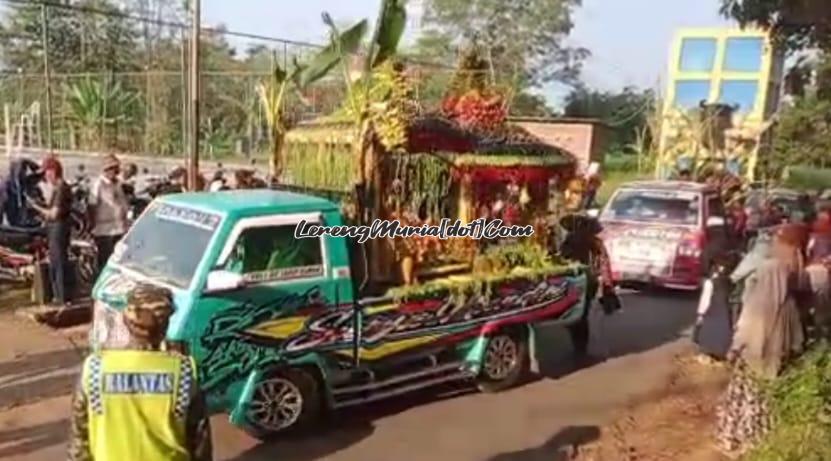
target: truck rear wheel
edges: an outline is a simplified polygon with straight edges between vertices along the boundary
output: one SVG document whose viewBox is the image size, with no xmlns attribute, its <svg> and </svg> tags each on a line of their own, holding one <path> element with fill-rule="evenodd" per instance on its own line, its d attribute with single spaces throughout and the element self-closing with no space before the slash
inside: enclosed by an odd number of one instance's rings
<svg viewBox="0 0 831 461">
<path fill-rule="evenodd" d="M 246 416 L 248 423 L 246 430 L 251 435 L 262 440 L 285 434 L 309 429 L 318 421 L 322 410 L 322 402 L 317 379 L 307 371 L 300 369 L 284 369 L 269 374 L 256 385 Z"/>
<path fill-rule="evenodd" d="M 528 370 L 529 361 L 528 354 L 527 335 L 516 333 L 499 333 L 489 339 L 485 350 L 483 363 L 477 385 L 480 391 L 490 393 L 499 392 L 515 386 L 524 377 Z"/>
</svg>

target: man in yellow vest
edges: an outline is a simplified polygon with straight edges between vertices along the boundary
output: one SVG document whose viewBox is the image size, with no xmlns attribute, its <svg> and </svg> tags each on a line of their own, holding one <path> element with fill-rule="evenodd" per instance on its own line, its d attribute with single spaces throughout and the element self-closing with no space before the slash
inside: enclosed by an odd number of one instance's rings
<svg viewBox="0 0 831 461">
<path fill-rule="evenodd" d="M 209 423 L 202 394 L 198 390 L 196 367 L 192 357 L 162 350 L 169 319 L 172 312 L 171 294 L 169 290 L 151 285 L 139 285 L 129 293 L 124 318 L 132 342 L 126 349 L 107 349 L 89 356 L 84 363 L 81 379 L 74 398 L 68 459 L 74 461 L 212 461 L 212 448 Z"/>
</svg>

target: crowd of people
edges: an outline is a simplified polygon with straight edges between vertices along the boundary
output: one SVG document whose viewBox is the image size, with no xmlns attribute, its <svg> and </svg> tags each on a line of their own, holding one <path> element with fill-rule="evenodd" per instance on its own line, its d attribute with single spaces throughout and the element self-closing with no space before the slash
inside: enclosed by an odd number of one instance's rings
<svg viewBox="0 0 831 461">
<path fill-rule="evenodd" d="M 763 214 L 765 227 L 751 236 L 739 215 L 735 229 L 738 236 L 754 240 L 747 254 L 728 253 L 716 255 L 701 294 L 694 337 L 704 362 L 729 364 L 733 373 L 718 413 L 718 442 L 723 451 L 732 457 L 744 453 L 761 439 L 770 427 L 769 403 L 763 390 L 763 383 L 780 375 L 811 341 L 831 336 L 831 208 L 820 208 L 810 222 L 789 222 L 786 216 L 772 209 Z M 73 408 L 70 459 L 79 460 L 123 456 L 125 447 L 140 447 L 166 459 L 211 459 L 210 432 L 192 358 L 164 349 L 164 334 L 172 308 L 170 292 L 162 288 L 140 285 L 130 293 L 124 321 L 133 339 L 129 350 L 103 350 L 87 358 Z M 606 314 L 621 308 L 613 287 L 608 254 L 600 238 L 600 222 L 584 213 L 592 206 L 600 180 L 597 170 L 569 183 L 562 198 L 565 215 L 558 224 L 567 230 L 566 240 L 559 242 L 562 255 L 593 267 L 598 283 L 590 287 L 589 300 L 598 293 Z M 100 175 L 93 183 L 88 199 L 89 219 L 101 269 L 130 225 L 128 215 L 136 170 L 132 165 L 123 169 L 116 156 L 105 157 Z M 72 196 L 59 159 L 49 156 L 40 167 L 49 192 L 43 201 L 29 197 L 28 204 L 43 218 L 48 228 L 50 273 L 56 303 L 67 302 L 65 284 L 70 231 L 68 219 Z M 147 437 L 115 441 L 105 434 L 113 413 L 101 414 L 100 405 L 114 406 L 125 405 L 115 398 L 102 403 L 110 394 L 135 390 L 143 412 L 156 412 L 160 424 L 146 426 L 148 431 L 160 431 Z M 509 189 L 480 213 L 510 221 L 517 219 L 526 201 L 518 188 Z M 135 376 L 156 375 L 161 366 L 173 379 L 156 383 L 155 394 L 145 397 Z M 234 188 L 262 187 L 252 172 L 243 170 L 234 176 Z M 221 173 L 199 185 L 205 190 L 216 191 L 231 188 Z M 578 352 L 585 353 L 588 345 L 588 322 L 585 329 L 571 331 Z M 169 182 L 183 191 L 188 187 L 184 168 L 172 171 Z M 123 387 L 110 392 L 101 389 L 101 373 L 123 377 L 106 385 Z M 730 194 L 738 193 L 731 185 Z"/>
<path fill-rule="evenodd" d="M 74 201 L 80 200 L 74 188 L 87 181 L 80 166 L 80 177 L 73 180 L 67 177 L 62 162 L 55 156 L 49 156 L 39 164 L 29 159 L 17 159 L 10 164 L 9 173 L 0 184 L 0 224 L 19 230 L 38 228 L 45 230 L 49 271 L 49 290 L 53 304 L 61 306 L 70 302 L 77 284 L 69 263 L 70 243 L 73 233 L 72 214 L 84 209 L 83 215 L 75 218 L 84 220 L 86 228 L 90 229 L 96 252 L 97 273 L 102 269 L 114 251 L 117 243 L 127 231 L 131 221 L 155 195 L 188 191 L 187 170 L 182 167 L 174 168 L 166 177 L 150 179 L 143 190 L 138 190 L 139 168 L 133 163 L 122 164 L 114 154 L 102 158 L 100 175 L 94 178 L 83 196 L 84 206 L 76 207 Z M 218 191 L 232 189 L 250 189 L 266 187 L 267 183 L 258 177 L 253 169 L 237 169 L 229 179 L 219 163 L 210 182 L 199 176 L 198 190 Z"/>
<path fill-rule="evenodd" d="M 732 376 L 718 413 L 718 443 L 722 451 L 730 457 L 740 456 L 759 442 L 771 425 L 769 403 L 763 390 L 763 383 L 778 376 L 814 341 L 828 338 L 831 331 L 831 285 L 828 278 L 831 265 L 831 209 L 820 209 L 812 222 L 781 222 L 781 215 L 770 222 L 770 227 L 759 232 L 746 255 L 726 254 L 714 258 L 714 268 L 702 291 L 694 338 L 700 349 L 702 360 L 707 363 L 726 363 L 731 367 Z"/>
</svg>

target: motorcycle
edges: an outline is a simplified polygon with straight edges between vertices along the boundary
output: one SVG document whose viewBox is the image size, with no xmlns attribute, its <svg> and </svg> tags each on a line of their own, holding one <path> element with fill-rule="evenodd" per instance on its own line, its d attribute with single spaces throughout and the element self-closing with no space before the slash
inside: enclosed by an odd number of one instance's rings
<svg viewBox="0 0 831 461">
<path fill-rule="evenodd" d="M 148 205 L 157 197 L 163 195 L 184 192 L 184 187 L 170 176 L 152 176 L 143 178 L 145 184 L 141 187 L 134 187 L 134 193 L 128 196 L 130 207 L 128 214 L 128 218 L 132 223 L 137 219 Z"/>
<path fill-rule="evenodd" d="M 88 217 L 88 202 L 91 191 L 91 186 L 90 179 L 86 176 L 84 166 L 80 165 L 76 177 L 69 184 L 72 197 L 72 208 L 70 214 L 72 238 L 86 240 L 90 240 L 92 231 Z"/>
</svg>

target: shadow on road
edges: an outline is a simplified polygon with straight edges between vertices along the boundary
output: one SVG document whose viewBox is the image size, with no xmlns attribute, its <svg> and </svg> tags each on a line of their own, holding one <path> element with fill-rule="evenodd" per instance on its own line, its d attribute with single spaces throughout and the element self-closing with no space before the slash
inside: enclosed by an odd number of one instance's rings
<svg viewBox="0 0 831 461">
<path fill-rule="evenodd" d="M 568 426 L 559 431 L 540 447 L 508 453 L 499 454 L 490 458 L 489 461 L 567 461 L 571 458 L 571 453 L 581 446 L 592 442 L 598 439 L 600 435 L 600 431 L 598 427 L 594 426 Z"/>
<path fill-rule="evenodd" d="M 66 439 L 68 424 L 67 420 L 63 420 L 25 428 L 13 429 L 5 431 L 0 431 L 0 459 L 8 458 L 12 459 L 40 449 L 63 443 Z"/>
<path fill-rule="evenodd" d="M 624 311 L 610 317 L 592 316 L 592 359 L 578 362 L 573 359 L 573 350 L 568 333 L 564 328 L 558 327 L 539 332 L 538 344 L 545 345 L 537 351 L 542 377 L 555 379 L 613 358 L 646 351 L 679 339 L 695 320 L 697 294 L 653 290 L 641 293 L 628 293 L 623 295 Z M 473 385 L 461 383 L 422 391 L 369 405 L 334 412 L 326 428 L 307 438 L 283 440 L 262 444 L 235 458 L 231 461 L 253 461 L 277 459 L 295 461 L 304 461 L 322 458 L 360 442 L 374 432 L 374 421 L 419 406 L 476 392 Z M 591 426 L 585 427 L 568 427 L 557 433 L 543 446 L 518 452 L 501 454 L 488 461 L 535 460 L 558 461 L 568 459 L 557 454 L 560 450 L 589 443 L 599 437 L 599 428 Z"/>
<path fill-rule="evenodd" d="M 270 461 L 276 459 L 283 461 L 309 461 L 324 458 L 358 443 L 374 433 L 376 420 L 403 412 L 411 408 L 461 396 L 475 391 L 474 387 L 463 384 L 449 384 L 433 388 L 415 392 L 399 398 L 333 412 L 322 426 L 307 435 L 288 437 L 270 442 L 263 443 L 228 461 Z"/>
<path fill-rule="evenodd" d="M 82 360 L 77 351 L 70 349 L 28 355 L 16 360 L 0 363 L 0 408 L 18 405 L 23 405 L 38 400 L 67 394 L 72 390 L 77 380 L 77 366 Z"/>
<path fill-rule="evenodd" d="M 327 456 L 346 448 L 370 436 L 374 431 L 374 427 L 368 423 L 353 424 L 336 431 L 328 431 L 323 434 L 311 435 L 291 440 L 263 443 L 228 461 L 272 461 L 278 459 L 282 461 L 308 461 L 327 458 Z"/>
<path fill-rule="evenodd" d="M 653 289 L 642 292 L 627 292 L 621 296 L 624 307 L 623 311 L 610 316 L 603 315 L 598 306 L 594 305 L 591 317 L 591 331 L 590 358 L 577 361 L 573 359 L 573 349 L 568 331 L 563 328 L 554 328 L 539 332 L 538 345 L 547 345 L 538 348 L 539 372 L 543 377 L 557 379 L 614 358 L 644 352 L 672 342 L 682 337 L 695 322 L 698 293 Z"/>
</svg>

